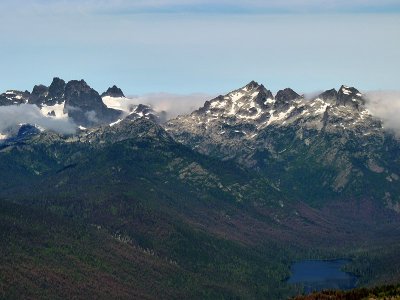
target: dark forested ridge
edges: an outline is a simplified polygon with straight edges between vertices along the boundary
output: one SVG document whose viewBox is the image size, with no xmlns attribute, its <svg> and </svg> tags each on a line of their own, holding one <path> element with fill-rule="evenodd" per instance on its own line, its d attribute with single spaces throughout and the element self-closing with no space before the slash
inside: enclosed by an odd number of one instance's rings
<svg viewBox="0 0 400 300">
<path fill-rule="evenodd" d="M 381 286 L 372 288 L 362 288 L 356 289 L 349 291 L 324 291 L 304 296 L 298 296 L 292 299 L 294 300 L 361 300 L 366 299 L 370 300 L 387 299 L 400 299 L 400 285 L 385 285 Z"/>
</svg>

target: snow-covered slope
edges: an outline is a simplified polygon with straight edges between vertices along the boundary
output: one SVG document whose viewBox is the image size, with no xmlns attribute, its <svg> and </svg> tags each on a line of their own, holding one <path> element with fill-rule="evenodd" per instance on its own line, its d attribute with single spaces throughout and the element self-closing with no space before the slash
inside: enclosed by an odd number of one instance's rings
<svg viewBox="0 0 400 300">
<path fill-rule="evenodd" d="M 155 111 L 148 105 L 138 104 L 136 100 L 125 97 L 125 96 L 121 97 L 109 96 L 107 95 L 102 97 L 103 103 L 109 108 L 116 110 L 121 111 L 121 115 L 117 121 L 110 123 L 110 126 L 117 124 L 123 120 L 123 119 L 128 118 L 131 120 L 144 117 L 145 118 L 154 121 L 158 123 L 160 120 L 159 114 Z"/>
<path fill-rule="evenodd" d="M 63 119 L 68 118 L 68 113 L 65 113 L 64 110 L 65 105 L 65 101 L 61 102 L 63 103 L 51 105 L 47 105 L 45 104 L 41 105 L 41 111 L 44 116 L 52 117 L 58 119 Z"/>
<path fill-rule="evenodd" d="M 125 97 L 117 97 L 107 96 L 103 96 L 102 99 L 103 103 L 109 108 L 110 108 L 122 111 L 127 113 L 131 112 L 134 106 L 135 106 L 130 99 L 129 99 Z"/>
</svg>

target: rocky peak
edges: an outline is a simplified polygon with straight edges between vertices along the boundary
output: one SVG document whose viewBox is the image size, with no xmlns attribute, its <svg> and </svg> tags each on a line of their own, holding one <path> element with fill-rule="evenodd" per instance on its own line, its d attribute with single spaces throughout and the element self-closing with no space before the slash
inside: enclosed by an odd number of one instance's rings
<svg viewBox="0 0 400 300">
<path fill-rule="evenodd" d="M 338 93 L 336 90 L 337 89 L 330 89 L 325 91 L 318 96 L 318 98 L 323 100 L 326 101 L 332 100 L 337 101 Z"/>
<path fill-rule="evenodd" d="M 93 89 L 82 79 L 83 80 L 72 80 L 67 83 L 65 89 L 65 96 L 68 97 L 69 97 L 75 94 L 75 95 L 79 95 L 80 93 L 87 94 L 97 94 L 98 96 L 98 93 Z"/>
<path fill-rule="evenodd" d="M 108 108 L 103 102 L 98 92 L 93 89 L 83 80 L 72 80 L 66 84 L 65 91 L 65 102 L 64 113 L 67 113 L 75 122 L 75 123 L 85 127 L 89 127 L 104 123 L 110 123 L 115 121 L 121 113 L 115 110 Z"/>
<path fill-rule="evenodd" d="M 14 125 L 10 126 L 7 131 L 7 139 L 1 141 L 7 144 L 12 143 L 24 142 L 23 141 L 39 134 L 43 131 L 42 130 L 39 126 L 33 124 L 25 123 L 27 124 Z"/>
<path fill-rule="evenodd" d="M 293 101 L 302 97 L 290 88 L 286 88 L 283 90 L 279 90 L 276 95 L 275 98 L 275 107 L 278 113 L 279 112 L 284 111 L 288 109 L 292 104 Z"/>
<path fill-rule="evenodd" d="M 136 109 L 135 111 L 138 112 L 142 112 L 140 113 L 146 114 L 150 112 L 155 112 L 148 106 L 143 104 L 139 104 Z"/>
<path fill-rule="evenodd" d="M 53 105 L 57 103 L 62 103 L 66 85 L 65 81 L 57 77 L 55 77 L 49 87 L 48 92 L 48 98 L 46 102 L 47 105 Z"/>
<path fill-rule="evenodd" d="M 265 110 L 268 106 L 268 99 L 273 100 L 274 98 L 274 97 L 271 91 L 267 89 L 262 85 L 260 85 L 257 89 L 259 92 L 256 97 L 254 101 L 261 107 Z"/>
<path fill-rule="evenodd" d="M 20 104 L 27 103 L 30 96 L 30 92 L 29 91 L 21 92 L 23 91 L 12 90 L 8 90 L 4 93 L 0 95 L 0 106 L 16 105 Z"/>
<path fill-rule="evenodd" d="M 301 96 L 291 89 L 290 88 L 286 88 L 283 90 L 279 90 L 276 95 L 274 99 L 278 102 L 289 102 L 296 99 L 300 98 Z"/>
<path fill-rule="evenodd" d="M 352 95 L 359 94 L 360 97 L 361 95 L 361 94 L 356 88 L 343 85 L 340 88 L 338 93 L 341 94 Z"/>
<path fill-rule="evenodd" d="M 52 82 L 50 86 L 48 87 L 44 85 L 35 85 L 32 92 L 29 96 L 29 103 L 34 104 L 40 107 L 44 105 L 49 106 L 53 106 L 53 105 L 62 103 L 64 99 L 63 99 L 65 87 L 65 81 L 56 77 L 55 77 Z"/>
<path fill-rule="evenodd" d="M 259 86 L 261 85 L 257 83 L 257 82 L 253 80 L 250 82 L 245 86 L 244 87 L 243 89 L 251 90 L 257 88 L 261 87 Z"/>
<path fill-rule="evenodd" d="M 38 105 L 39 106 L 40 104 L 45 102 L 49 92 L 49 88 L 47 86 L 43 85 L 35 85 L 29 98 L 29 103 Z"/>
<path fill-rule="evenodd" d="M 139 104 L 139 105 L 135 107 L 133 111 L 126 117 L 126 119 L 131 120 L 135 120 L 140 118 L 144 118 L 152 121 L 156 123 L 160 123 L 163 121 L 160 117 L 160 115 L 156 112 L 149 106 L 141 104 Z"/>
<path fill-rule="evenodd" d="M 95 145 L 95 144 L 102 145 L 105 143 L 114 143 L 131 139 L 136 141 L 143 140 L 149 140 L 167 142 L 173 142 L 172 137 L 159 125 L 152 120 L 147 118 L 136 118 L 131 115 L 112 126 L 104 126 L 98 127 L 89 133 L 83 132 L 80 137 L 80 141 L 88 141 Z M 98 142 L 102 141 L 102 143 Z"/>
<path fill-rule="evenodd" d="M 105 97 L 106 96 L 119 98 L 121 97 L 125 97 L 125 96 L 121 89 L 119 88 L 115 85 L 111 86 L 113 87 L 108 88 L 106 92 L 102 93 L 101 97 Z"/>
<path fill-rule="evenodd" d="M 340 89 L 339 90 L 337 98 L 337 103 L 335 103 L 339 106 L 347 106 L 352 107 L 358 110 L 360 109 L 360 107 L 365 105 L 365 101 L 362 96 L 362 95 L 358 90 L 353 87 L 349 87 L 342 85 Z"/>
<path fill-rule="evenodd" d="M 263 86 L 252 80 L 250 83 L 225 95 L 226 96 L 221 95 L 209 101 L 206 101 L 203 107 L 193 113 L 195 115 L 206 115 L 213 118 L 231 118 L 233 117 L 237 119 L 257 119 L 273 102 L 273 94 Z"/>
<path fill-rule="evenodd" d="M 82 108 L 80 109 L 86 108 L 95 107 L 99 106 L 100 107 L 104 106 L 105 107 L 98 92 L 93 89 L 83 80 L 77 81 L 79 80 L 70 80 L 66 85 L 65 89 L 65 93 L 66 105 L 75 107 L 76 108 Z"/>
<path fill-rule="evenodd" d="M 41 132 L 39 128 L 33 125 L 29 124 L 22 124 L 20 128 L 17 135 L 17 138 L 24 138 L 35 135 L 39 134 Z"/>
</svg>

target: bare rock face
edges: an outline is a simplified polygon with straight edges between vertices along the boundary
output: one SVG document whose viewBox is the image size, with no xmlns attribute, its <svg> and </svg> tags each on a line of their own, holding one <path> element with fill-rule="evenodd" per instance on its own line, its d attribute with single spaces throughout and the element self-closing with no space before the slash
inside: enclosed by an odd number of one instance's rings
<svg viewBox="0 0 400 300">
<path fill-rule="evenodd" d="M 115 85 L 113 85 L 113 86 L 107 89 L 107 91 L 101 94 L 101 97 L 105 97 L 106 96 L 118 98 L 121 97 L 125 97 L 125 96 L 121 89 L 119 88 Z"/>
<path fill-rule="evenodd" d="M 276 102 L 276 106 L 280 111 L 284 111 L 291 107 L 293 101 L 302 97 L 296 93 L 296 92 L 289 88 L 286 88 L 286 89 L 278 91 L 275 98 Z"/>
<path fill-rule="evenodd" d="M 99 94 L 93 89 L 83 80 L 78 81 L 74 80 L 69 82 L 68 82 L 65 88 L 65 102 L 64 113 L 67 113 L 73 119 L 76 124 L 80 124 L 85 127 L 90 127 L 104 123 L 110 123 L 116 120 L 121 113 L 113 109 L 108 108 L 103 102 Z"/>
<path fill-rule="evenodd" d="M 30 92 L 26 91 L 25 92 L 14 90 L 9 90 L 4 93 L 0 95 L 0 106 L 4 106 L 17 105 L 27 103 L 30 96 Z"/>
<path fill-rule="evenodd" d="M 45 102 L 46 105 L 50 105 L 61 104 L 64 100 L 65 87 L 66 85 L 65 81 L 57 77 L 55 77 L 50 85 L 48 90 L 48 94 L 47 98 Z"/>
<path fill-rule="evenodd" d="M 336 89 L 329 89 L 331 90 L 326 90 L 317 97 L 323 100 L 328 102 L 331 101 L 336 102 L 338 97 L 338 91 L 337 93 Z"/>
<path fill-rule="evenodd" d="M 35 85 L 32 91 L 28 97 L 28 103 L 38 105 L 36 106 L 42 107 L 43 105 L 50 106 L 63 103 L 64 99 L 65 81 L 57 77 L 55 77 L 49 87 L 41 84 L 39 85 Z"/>
<path fill-rule="evenodd" d="M 362 97 L 362 95 L 358 90 L 353 87 L 349 87 L 345 86 L 342 85 L 340 89 L 339 90 L 337 98 L 337 105 L 349 106 L 354 108 L 358 110 L 364 106 L 365 105 L 365 101 Z"/>
<path fill-rule="evenodd" d="M 33 89 L 29 98 L 29 103 L 39 105 L 45 102 L 48 95 L 48 87 L 44 85 L 35 85 Z"/>
</svg>

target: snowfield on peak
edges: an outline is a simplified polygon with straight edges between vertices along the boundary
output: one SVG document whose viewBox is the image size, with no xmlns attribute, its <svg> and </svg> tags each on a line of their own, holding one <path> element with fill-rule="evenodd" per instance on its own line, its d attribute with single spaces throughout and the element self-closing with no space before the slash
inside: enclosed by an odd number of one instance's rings
<svg viewBox="0 0 400 300">
<path fill-rule="evenodd" d="M 122 112 L 121 117 L 115 121 L 110 123 L 109 126 L 111 127 L 119 123 L 126 118 L 130 118 L 131 120 L 144 117 L 145 118 L 152 120 L 156 122 L 160 122 L 160 115 L 149 106 L 137 103 L 137 99 L 134 99 L 125 97 L 121 97 L 103 96 L 102 99 L 103 103 L 108 107 Z"/>
<path fill-rule="evenodd" d="M 64 102 L 50 106 L 43 104 L 41 108 L 41 112 L 42 112 L 44 116 L 48 117 L 52 117 L 58 119 L 63 119 L 68 118 L 68 114 L 64 112 L 65 100 Z"/>
<path fill-rule="evenodd" d="M 105 96 L 101 98 L 103 102 L 108 108 L 110 108 L 122 111 L 128 113 L 132 112 L 133 110 L 138 104 L 136 99 L 132 99 L 125 97 L 117 97 Z"/>
</svg>

